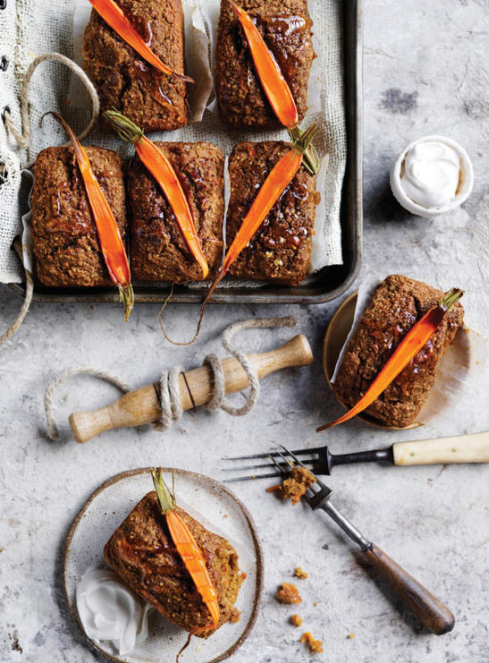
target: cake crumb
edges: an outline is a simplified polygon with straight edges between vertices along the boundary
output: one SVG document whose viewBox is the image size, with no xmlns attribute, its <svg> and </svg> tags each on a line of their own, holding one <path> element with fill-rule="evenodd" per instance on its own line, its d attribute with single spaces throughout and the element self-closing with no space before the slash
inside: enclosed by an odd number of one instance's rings
<svg viewBox="0 0 489 663">
<path fill-rule="evenodd" d="M 349 635 L 348 633 L 347 639 L 351 639 L 350 640 L 355 638 L 355 634 L 354 633 L 350 633 Z"/>
<path fill-rule="evenodd" d="M 293 614 L 289 619 L 290 623 L 296 627 L 297 627 L 301 626 L 303 622 L 303 618 L 301 617 L 297 614 Z"/>
<path fill-rule="evenodd" d="M 302 636 L 300 640 L 301 643 L 305 643 L 309 648 L 309 649 L 312 654 L 317 653 L 323 653 L 322 641 L 318 640 L 315 640 L 310 632 L 305 632 Z"/>
<path fill-rule="evenodd" d="M 294 572 L 294 576 L 300 579 L 307 579 L 308 577 L 308 573 L 303 570 L 300 566 L 297 566 Z"/>
<path fill-rule="evenodd" d="M 298 604 L 302 602 L 302 599 L 297 588 L 294 584 L 284 582 L 278 590 L 275 597 L 278 602 L 282 604 Z"/>
<path fill-rule="evenodd" d="M 315 601 L 313 605 L 315 607 L 319 606 L 318 605 L 318 601 Z"/>
<path fill-rule="evenodd" d="M 293 469 L 283 481 L 282 484 L 270 487 L 267 492 L 279 491 L 282 498 L 285 499 L 291 499 L 292 504 L 297 504 L 310 486 L 316 481 L 315 477 L 308 469 L 301 467 L 297 467 Z"/>
</svg>

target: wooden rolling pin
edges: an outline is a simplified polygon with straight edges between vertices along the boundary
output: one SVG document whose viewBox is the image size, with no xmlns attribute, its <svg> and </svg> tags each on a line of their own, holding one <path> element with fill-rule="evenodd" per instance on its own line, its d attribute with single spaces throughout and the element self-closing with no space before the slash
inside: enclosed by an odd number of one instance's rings
<svg viewBox="0 0 489 663">
<path fill-rule="evenodd" d="M 159 396 L 160 392 L 160 384 L 151 384 L 128 393 L 109 405 L 94 411 L 71 413 L 69 421 L 74 438 L 78 443 L 84 443 L 102 432 L 123 427 L 133 427 L 155 422 L 159 420 L 161 413 Z M 246 355 L 256 372 L 260 380 L 269 374 L 284 368 L 310 365 L 314 361 L 311 349 L 305 335 L 299 334 L 281 346 L 271 351 Z M 182 409 L 188 410 L 211 401 L 213 393 L 213 375 L 209 366 L 203 366 L 179 375 L 179 384 Z M 226 394 L 237 392 L 248 386 L 248 378 L 242 366 L 233 356 L 222 361 Z"/>
</svg>

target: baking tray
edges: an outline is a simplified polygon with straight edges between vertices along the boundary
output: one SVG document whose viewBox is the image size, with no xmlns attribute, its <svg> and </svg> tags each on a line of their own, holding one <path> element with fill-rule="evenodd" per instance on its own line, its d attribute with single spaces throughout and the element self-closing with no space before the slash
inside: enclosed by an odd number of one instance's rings
<svg viewBox="0 0 489 663">
<path fill-rule="evenodd" d="M 362 204 L 362 161 L 363 155 L 362 132 L 362 46 L 363 0 L 349 0 L 342 3 L 344 11 L 345 106 L 347 138 L 347 160 L 340 212 L 342 234 L 343 264 L 324 268 L 308 278 L 299 286 L 294 287 L 265 284 L 257 289 L 237 285 L 218 289 L 212 297 L 212 303 L 227 304 L 245 303 L 262 304 L 306 304 L 323 303 L 333 300 L 343 294 L 354 281 L 360 268 L 363 213 Z M 116 288 L 49 288 L 35 283 L 33 301 L 73 303 L 80 302 L 116 302 L 120 299 Z M 149 302 L 162 303 L 170 293 L 168 287 L 134 284 L 135 302 Z M 174 286 L 172 303 L 201 303 L 205 289 L 191 288 L 184 285 Z M 11 289 L 25 296 L 25 284 L 10 284 Z"/>
</svg>

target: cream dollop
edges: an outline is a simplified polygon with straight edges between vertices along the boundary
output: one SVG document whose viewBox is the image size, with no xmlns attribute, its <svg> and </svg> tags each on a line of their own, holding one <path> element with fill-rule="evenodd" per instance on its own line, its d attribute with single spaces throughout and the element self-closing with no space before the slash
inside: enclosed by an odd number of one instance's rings
<svg viewBox="0 0 489 663">
<path fill-rule="evenodd" d="M 134 650 L 137 643 L 142 641 L 148 637 L 147 620 L 147 613 L 149 608 L 112 570 L 90 567 L 84 574 L 77 586 L 76 593 L 77 610 L 84 629 L 89 638 L 96 641 L 110 641 L 122 656 Z"/>
<path fill-rule="evenodd" d="M 440 141 L 417 142 L 406 154 L 401 170 L 401 184 L 406 195 L 414 202 L 427 208 L 437 208 L 444 207 L 455 200 L 461 177 L 462 167 L 460 154 L 451 146 Z"/>
</svg>

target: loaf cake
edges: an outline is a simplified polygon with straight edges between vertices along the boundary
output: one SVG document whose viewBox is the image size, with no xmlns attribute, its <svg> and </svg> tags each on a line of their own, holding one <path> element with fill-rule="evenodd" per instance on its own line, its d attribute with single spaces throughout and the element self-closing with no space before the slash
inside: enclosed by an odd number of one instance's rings
<svg viewBox="0 0 489 663">
<path fill-rule="evenodd" d="M 82 51 L 84 68 L 97 90 L 100 100 L 102 113 L 107 110 L 118 110 L 145 130 L 175 130 L 185 125 L 187 119 L 186 84 L 183 80 L 162 73 L 148 63 L 130 46 L 92 9 L 90 20 L 85 31 Z M 131 23 L 162 62 L 179 74 L 184 74 L 184 21 L 181 0 L 116 0 Z"/>
<path fill-rule="evenodd" d="M 140 596 L 168 619 L 184 629 L 201 637 L 207 637 L 216 630 L 197 633 L 197 629 L 208 626 L 210 619 L 209 613 L 173 542 L 158 502 L 157 493 L 153 491 L 147 494 L 137 505 L 114 533 L 104 548 L 104 559 L 118 575 Z M 217 628 L 229 621 L 236 621 L 240 615 L 235 606 L 239 590 L 245 576 L 239 569 L 237 553 L 227 540 L 209 531 L 182 509 L 175 507 L 191 532 L 203 554 L 212 583 L 217 593 L 220 611 L 220 619 Z"/>
<path fill-rule="evenodd" d="M 134 278 L 146 281 L 170 281 L 176 283 L 201 280 L 203 272 L 188 247 L 167 199 L 156 181 L 136 156 L 128 172 L 128 197 L 131 214 L 131 264 Z M 223 195 L 224 182 L 223 177 L 224 158 L 220 149 L 209 143 L 156 143 L 170 161 L 181 183 L 190 206 L 203 252 L 210 269 L 210 278 L 222 260 L 224 200 Z"/>
<path fill-rule="evenodd" d="M 34 165 L 34 184 L 31 198 L 33 247 L 35 259 L 35 274 L 42 284 L 53 287 L 68 286 L 99 286 L 112 284 L 101 251 L 97 231 L 83 182 L 72 147 L 50 147 L 40 152 Z M 85 147 L 92 169 L 113 212 L 124 239 L 126 230 L 125 192 L 121 160 L 117 153 L 106 149 Z"/>
<path fill-rule="evenodd" d="M 319 196 L 315 189 L 316 178 L 302 166 L 247 246 L 231 265 L 229 272 L 232 276 L 247 279 L 268 280 L 295 286 L 307 276 L 311 257 L 315 210 Z M 247 142 L 236 145 L 229 160 L 229 171 L 231 191 L 226 222 L 226 243 L 230 246 L 253 202 L 258 191 L 277 162 L 291 148 L 288 143 L 279 141 L 255 143 Z"/>
<path fill-rule="evenodd" d="M 231 2 L 222 0 L 217 39 L 215 70 L 215 82 L 219 111 L 223 122 L 237 128 L 277 128 L 281 126 L 273 111 L 257 75 L 247 41 Z M 308 14 L 307 0 L 235 0 L 237 4 L 245 10 L 255 22 L 289 86 L 296 104 L 300 122 L 304 117 L 307 107 L 307 91 L 311 65 L 315 56 L 312 43 L 311 32 L 312 22 Z"/>
<path fill-rule="evenodd" d="M 349 342 L 333 386 L 334 395 L 349 408 L 359 401 L 405 335 L 425 312 L 440 302 L 444 293 L 421 282 L 400 275 L 393 275 L 386 278 L 377 288 L 372 300 L 360 319 L 357 330 Z M 448 313 L 432 337 L 411 362 L 365 412 L 369 415 L 389 426 L 404 427 L 412 423 L 421 410 L 434 383 L 439 363 L 463 322 L 463 307 L 458 301 Z"/>
</svg>

